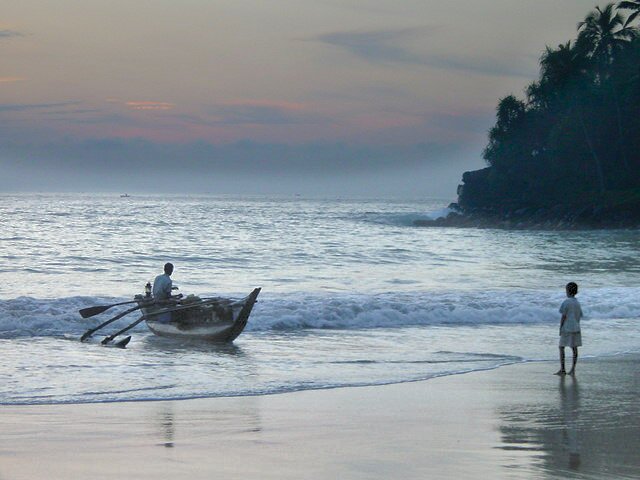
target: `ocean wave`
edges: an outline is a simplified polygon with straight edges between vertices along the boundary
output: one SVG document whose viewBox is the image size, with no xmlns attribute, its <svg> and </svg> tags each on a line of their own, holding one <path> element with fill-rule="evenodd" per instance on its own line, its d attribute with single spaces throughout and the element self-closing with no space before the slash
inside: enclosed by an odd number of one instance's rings
<svg viewBox="0 0 640 480">
<path fill-rule="evenodd" d="M 250 332 L 281 331 L 297 331 L 307 329 L 350 329 L 354 330 L 388 328 L 478 326 L 496 325 L 558 323 L 558 307 L 564 298 L 555 291 L 506 291 L 480 291 L 391 293 L 375 295 L 357 294 L 330 294 L 304 293 L 276 295 L 264 291 L 255 307 L 246 330 Z M 21 297 L 0 301 L 0 339 L 30 336 L 54 336 L 81 335 L 84 331 L 125 310 L 127 306 L 113 308 L 102 314 L 88 319 L 81 319 L 78 309 L 94 305 L 106 305 L 128 300 L 123 298 L 76 297 L 49 299 Z M 620 319 L 640 317 L 640 288 L 617 288 L 592 291 L 581 296 L 586 319 Z M 118 321 L 120 326 L 139 318 L 136 311 Z M 140 325 L 133 331 L 145 331 L 144 325 Z"/>
<path fill-rule="evenodd" d="M 390 328 L 428 326 L 491 325 L 557 323 L 559 318 L 558 308 L 564 297 L 554 292 L 508 291 L 464 292 L 445 293 L 439 292 L 417 292 L 411 294 L 358 295 L 329 297 L 321 296 L 306 296 L 302 302 L 299 297 L 274 299 L 269 299 L 256 307 L 255 317 L 249 325 L 248 330 L 352 329 Z M 640 317 L 639 289 L 616 289 L 613 296 L 613 290 L 602 290 L 583 296 L 586 319 L 592 318 L 605 319 Z"/>
</svg>

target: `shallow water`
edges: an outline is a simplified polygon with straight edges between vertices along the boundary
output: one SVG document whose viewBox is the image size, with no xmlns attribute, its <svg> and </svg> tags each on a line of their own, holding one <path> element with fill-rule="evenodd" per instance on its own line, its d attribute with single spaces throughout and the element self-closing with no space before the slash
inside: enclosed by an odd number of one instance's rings
<svg viewBox="0 0 640 480">
<path fill-rule="evenodd" d="M 556 359 L 558 310 L 566 281 L 578 281 L 585 318 L 583 322 L 584 355 L 600 356 L 640 350 L 640 261 L 638 231 L 542 232 L 414 227 L 413 221 L 443 213 L 447 202 L 435 200 L 402 201 L 239 197 L 176 197 L 85 195 L 1 195 L 0 200 L 1 241 L 0 286 L 0 404 L 118 401 L 256 394 L 316 388 L 411 381 L 523 361 Z M 166 260 L 177 265 L 173 278 L 184 294 L 243 296 L 256 286 L 264 288 L 245 332 L 230 346 L 178 342 L 154 337 L 141 325 L 133 329 L 133 340 L 125 351 L 76 342 L 83 332 L 122 310 L 115 308 L 85 321 L 76 312 L 82 307 L 128 300 L 158 273 Z M 105 335 L 137 318 L 129 315 Z"/>
</svg>

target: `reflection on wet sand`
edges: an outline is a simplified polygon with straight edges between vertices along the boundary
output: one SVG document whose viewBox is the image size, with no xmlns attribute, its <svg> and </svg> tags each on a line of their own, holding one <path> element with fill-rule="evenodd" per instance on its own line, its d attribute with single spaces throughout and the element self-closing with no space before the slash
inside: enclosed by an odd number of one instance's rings
<svg viewBox="0 0 640 480">
<path fill-rule="evenodd" d="M 173 409 L 172 405 L 170 403 L 166 403 L 163 407 L 159 413 L 160 415 L 160 424 L 162 432 L 164 439 L 164 443 L 160 444 L 165 447 L 170 448 L 174 448 L 175 427 L 175 423 Z"/>
<path fill-rule="evenodd" d="M 226 401 L 214 403 L 219 408 L 213 409 L 204 407 L 213 404 L 203 402 L 203 409 L 195 409 L 187 405 L 180 402 L 157 402 L 156 407 L 148 421 L 153 425 L 154 436 L 158 439 L 156 445 L 168 448 L 176 448 L 190 444 L 198 438 L 210 437 L 213 444 L 217 441 L 223 441 L 239 434 L 254 433 L 259 433 L 262 429 L 258 403 L 259 397 L 237 397 L 224 399 Z M 189 438 L 181 437 L 180 432 L 189 432 Z"/>
<path fill-rule="evenodd" d="M 532 470 L 552 476 L 560 472 L 568 478 L 640 478 L 640 422 L 640 404 L 637 400 L 640 389 L 635 365 L 631 362 L 617 361 L 618 371 L 605 359 L 589 364 L 575 377 L 567 376 L 549 380 L 559 382 L 557 389 L 535 389 L 535 381 L 524 387 L 531 388 L 526 402 L 499 408 L 501 444 L 497 447 L 505 452 L 508 458 L 504 466 L 509 468 L 518 463 L 522 465 L 523 455 Z"/>
<path fill-rule="evenodd" d="M 569 469 L 579 471 L 581 461 L 580 457 L 579 432 L 578 428 L 579 422 L 579 392 L 578 381 L 576 377 L 568 377 L 564 376 L 560 378 L 560 400 L 562 420 L 564 427 L 564 437 L 566 444 L 565 448 L 568 452 L 569 459 L 568 464 Z"/>
<path fill-rule="evenodd" d="M 167 448 L 177 448 L 194 440 L 193 435 L 205 437 L 225 437 L 241 433 L 262 431 L 258 405 L 258 397 L 236 397 L 222 399 L 214 404 L 218 407 L 214 410 L 209 408 L 195 409 L 188 403 L 165 401 L 155 402 L 156 408 L 150 410 L 150 416 L 148 420 L 152 427 L 153 435 L 158 438 L 157 445 Z M 158 349 L 165 357 L 161 372 L 171 383 L 179 385 L 185 373 L 182 368 L 195 355 L 207 355 L 210 360 L 210 368 L 214 371 L 226 362 L 242 362 L 246 381 L 259 374 L 258 369 L 251 355 L 237 345 L 193 340 L 176 341 L 154 336 L 147 336 L 143 347 L 149 351 Z M 203 393 L 212 390 L 204 380 L 201 386 Z M 181 431 L 190 433 L 189 441 L 179 435 Z M 211 441 L 223 441 L 215 438 Z"/>
</svg>

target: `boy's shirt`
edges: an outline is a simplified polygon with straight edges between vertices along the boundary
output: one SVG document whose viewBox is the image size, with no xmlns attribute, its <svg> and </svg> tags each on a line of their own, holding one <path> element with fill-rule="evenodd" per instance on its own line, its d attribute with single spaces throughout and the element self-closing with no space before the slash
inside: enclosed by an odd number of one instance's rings
<svg viewBox="0 0 640 480">
<path fill-rule="evenodd" d="M 561 333 L 576 333 L 580 332 L 580 320 L 583 315 L 580 304 L 575 297 L 568 297 L 562 304 L 559 310 L 562 315 L 566 315 L 566 319 L 561 329 Z"/>
</svg>

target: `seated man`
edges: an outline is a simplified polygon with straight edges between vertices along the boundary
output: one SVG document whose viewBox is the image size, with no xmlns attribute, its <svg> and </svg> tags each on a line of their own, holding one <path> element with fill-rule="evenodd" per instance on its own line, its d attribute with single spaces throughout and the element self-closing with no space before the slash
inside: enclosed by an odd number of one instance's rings
<svg viewBox="0 0 640 480">
<path fill-rule="evenodd" d="M 156 301 L 161 300 L 167 300 L 172 297 L 171 293 L 172 289 L 172 281 L 170 277 L 172 275 L 174 268 L 173 264 L 167 262 L 164 266 L 164 274 L 159 275 L 155 278 L 153 286 L 153 296 Z"/>
<path fill-rule="evenodd" d="M 155 278 L 153 286 L 153 297 L 155 301 L 164 304 L 163 308 L 170 307 L 173 302 L 170 301 L 173 299 L 178 299 L 182 297 L 182 295 L 172 296 L 171 292 L 173 288 L 172 281 L 170 277 L 173 273 L 174 267 L 172 263 L 166 263 L 164 266 L 164 274 L 159 275 Z M 161 314 L 151 317 L 156 321 L 165 323 L 171 321 L 171 312 Z"/>
</svg>

